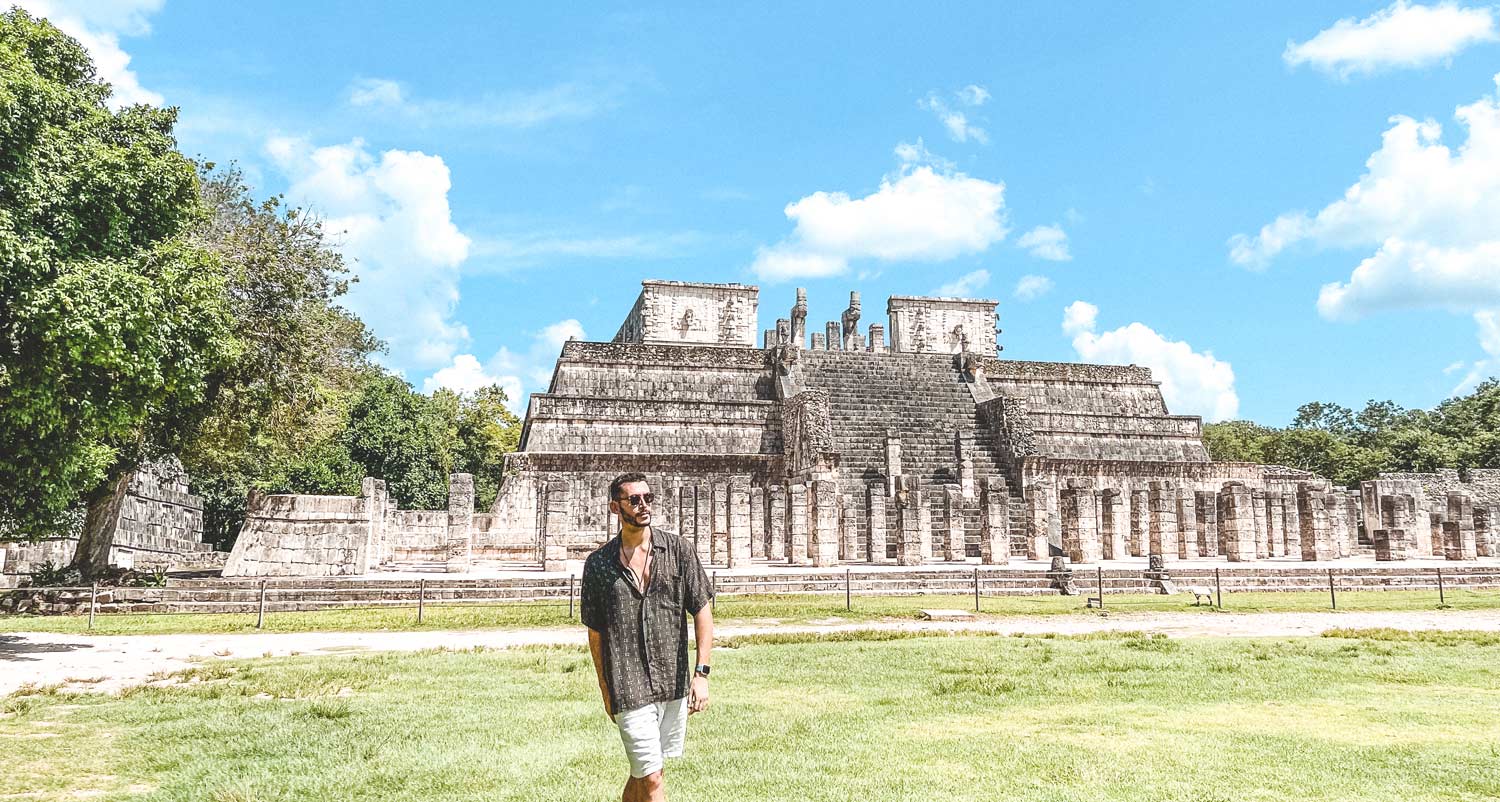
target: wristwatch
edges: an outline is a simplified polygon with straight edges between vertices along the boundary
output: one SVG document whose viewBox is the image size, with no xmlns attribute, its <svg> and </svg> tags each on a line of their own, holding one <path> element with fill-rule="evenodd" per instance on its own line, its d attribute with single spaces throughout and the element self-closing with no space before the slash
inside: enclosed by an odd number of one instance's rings
<svg viewBox="0 0 1500 802">
<path fill-rule="evenodd" d="M 710 675 L 711 666 L 704 664 L 700 664 L 695 667 L 695 676 L 702 676 L 706 678 Z"/>
</svg>

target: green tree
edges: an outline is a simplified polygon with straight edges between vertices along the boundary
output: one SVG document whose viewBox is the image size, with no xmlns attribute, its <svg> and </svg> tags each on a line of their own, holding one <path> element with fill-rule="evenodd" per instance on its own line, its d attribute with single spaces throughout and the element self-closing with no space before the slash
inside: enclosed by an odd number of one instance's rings
<svg viewBox="0 0 1500 802">
<path fill-rule="evenodd" d="M 205 503 L 205 536 L 211 543 L 229 544 L 242 521 L 246 495 L 250 488 L 292 482 L 304 492 L 337 492 L 357 470 L 352 461 L 326 448 L 307 459 L 307 444 L 322 443 L 346 424 L 350 402 L 372 368 L 368 357 L 380 347 L 361 320 L 337 304 L 351 283 L 341 256 L 327 243 L 320 222 L 295 208 L 286 208 L 278 197 L 256 203 L 237 169 L 214 170 L 210 164 L 201 171 L 200 198 L 207 212 L 193 234 L 196 242 L 219 257 L 225 271 L 233 334 L 241 346 L 236 358 L 212 378 L 209 410 L 180 455 Z"/>
<path fill-rule="evenodd" d="M 88 507 L 86 531 L 97 531 L 123 494 L 125 477 L 142 460 L 177 449 L 202 414 L 214 375 L 237 357 L 223 275 L 215 255 L 193 244 L 190 233 L 199 218 L 195 166 L 174 148 L 175 110 L 137 106 L 114 113 L 105 106 L 111 88 L 99 80 L 82 46 L 47 23 L 16 9 L 0 16 L 0 444 L 0 526 L 11 537 L 37 537 L 58 531 L 81 498 Z"/>
<path fill-rule="evenodd" d="M 1204 443 L 1214 461 L 1235 461 L 1265 463 L 1264 448 L 1265 441 L 1274 434 L 1274 430 L 1248 421 L 1226 421 L 1204 425 L 1202 433 Z"/>
<path fill-rule="evenodd" d="M 505 405 L 509 397 L 500 387 L 492 385 L 458 397 L 454 467 L 455 472 L 471 473 L 475 478 L 477 509 L 488 509 L 492 507 L 499 485 L 503 478 L 504 456 L 518 448 L 522 422 Z"/>
</svg>

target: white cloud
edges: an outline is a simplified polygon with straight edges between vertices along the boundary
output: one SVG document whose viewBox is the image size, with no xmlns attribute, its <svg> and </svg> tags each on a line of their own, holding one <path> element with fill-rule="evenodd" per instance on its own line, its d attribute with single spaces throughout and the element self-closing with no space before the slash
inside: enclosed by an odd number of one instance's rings
<svg viewBox="0 0 1500 802">
<path fill-rule="evenodd" d="M 956 169 L 955 163 L 932 152 L 926 148 L 923 138 L 918 137 L 915 144 L 902 142 L 897 145 L 894 151 L 901 164 L 910 166 L 927 165 L 939 170 L 950 172 Z"/>
<path fill-rule="evenodd" d="M 1474 312 L 1474 319 L 1478 328 L 1478 338 L 1481 349 L 1486 353 L 1487 357 L 1476 361 L 1470 365 L 1462 361 L 1450 366 L 1442 372 L 1446 375 L 1468 366 L 1468 371 L 1458 384 L 1451 390 L 1451 395 L 1459 395 L 1471 390 L 1482 380 L 1500 371 L 1500 309 L 1486 309 Z"/>
<path fill-rule="evenodd" d="M 483 366 L 473 354 L 457 354 L 449 365 L 437 371 L 423 381 L 423 391 L 429 393 L 441 386 L 465 393 L 496 383 L 507 393 L 509 409 L 523 415 L 528 393 L 545 391 L 564 343 L 571 339 L 585 339 L 585 331 L 577 319 L 566 319 L 549 325 L 534 333 L 527 349 L 519 353 L 502 346 Z"/>
<path fill-rule="evenodd" d="M 324 217 L 324 224 L 359 279 L 346 298 L 349 307 L 371 325 L 376 334 L 389 342 L 393 367 L 421 370 L 448 363 L 469 338 L 466 328 L 451 318 L 458 299 L 459 268 L 468 256 L 470 240 L 453 224 L 447 196 L 450 186 L 449 170 L 441 157 L 414 151 L 388 150 L 375 157 L 359 139 L 347 144 L 317 147 L 301 139 L 272 138 L 265 149 L 290 182 L 288 197 Z"/>
<path fill-rule="evenodd" d="M 538 89 L 489 93 L 467 99 L 438 99 L 413 96 L 404 86 L 393 80 L 377 78 L 363 78 L 352 82 L 347 93 L 347 101 L 352 106 L 395 117 L 419 127 L 487 127 L 525 129 L 557 121 L 586 119 L 618 106 L 624 88 L 615 81 L 593 82 L 565 82 Z"/>
<path fill-rule="evenodd" d="M 987 89 L 978 85 L 971 84 L 959 90 L 955 94 L 959 101 L 969 106 L 979 106 L 984 104 L 991 96 Z"/>
<path fill-rule="evenodd" d="M 403 93 L 399 84 L 394 81 L 383 79 L 360 79 L 351 86 L 349 97 L 349 102 L 356 106 L 399 106 L 403 101 Z"/>
<path fill-rule="evenodd" d="M 989 283 L 990 275 L 987 270 L 979 269 L 966 274 L 951 282 L 945 284 L 935 289 L 932 294 L 941 297 L 972 297 Z"/>
<path fill-rule="evenodd" d="M 1353 320 L 1378 311 L 1425 307 L 1466 314 L 1475 313 L 1482 343 L 1486 338 L 1482 313 L 1500 307 L 1500 162 L 1500 99 L 1491 95 L 1456 109 L 1455 116 L 1467 130 L 1467 140 L 1455 150 L 1442 143 L 1442 128 L 1436 121 L 1394 116 L 1378 150 L 1366 160 L 1366 172 L 1336 200 L 1314 214 L 1293 211 L 1279 216 L 1254 236 L 1237 235 L 1230 240 L 1230 259 L 1252 269 L 1261 269 L 1282 252 L 1302 242 L 1330 248 L 1373 248 L 1344 281 L 1324 284 L 1316 301 L 1320 315 L 1329 320 Z"/>
<path fill-rule="evenodd" d="M 1372 73 L 1383 69 L 1424 67 L 1449 59 L 1470 45 L 1498 39 L 1494 15 L 1489 7 L 1465 8 L 1451 1 L 1428 6 L 1398 1 L 1364 19 L 1344 18 L 1304 43 L 1289 42 L 1282 56 L 1289 67 L 1307 64 L 1344 78 L 1357 74 Z"/>
<path fill-rule="evenodd" d="M 896 175 L 885 177 L 876 191 L 860 199 L 841 192 L 817 192 L 787 205 L 785 215 L 796 224 L 793 233 L 781 243 L 759 249 L 752 270 L 765 281 L 837 275 L 846 271 L 850 260 L 868 258 L 886 262 L 909 261 L 939 262 L 985 250 L 1007 234 L 1003 197 L 1004 183 L 976 179 L 964 174 L 905 163 Z"/>
<path fill-rule="evenodd" d="M 1059 224 L 1035 227 L 1018 238 L 1017 245 L 1029 251 L 1032 256 L 1051 261 L 1067 261 L 1072 258 L 1069 251 L 1067 235 Z"/>
<path fill-rule="evenodd" d="M 1234 386 L 1234 374 L 1230 363 L 1215 359 L 1210 351 L 1197 352 L 1186 342 L 1169 340 L 1138 321 L 1102 334 L 1096 331 L 1098 308 L 1084 301 L 1076 301 L 1065 309 L 1062 326 L 1082 361 L 1095 363 L 1140 365 L 1151 369 L 1154 378 L 1160 382 L 1164 399 L 1171 413 L 1199 415 L 1209 422 L 1234 419 L 1238 413 L 1238 399 Z"/>
<path fill-rule="evenodd" d="M 956 108 L 946 99 L 937 93 L 933 92 L 918 101 L 918 106 L 923 109 L 932 112 L 944 126 L 952 139 L 958 142 L 967 142 L 972 140 L 980 144 L 988 144 L 988 134 L 984 129 L 971 123 L 966 112 Z M 983 86 L 969 85 L 952 94 L 953 101 L 959 105 L 974 108 L 983 105 L 991 96 Z"/>
<path fill-rule="evenodd" d="M 1037 275 L 1024 275 L 1019 280 L 1013 292 L 1015 298 L 1024 302 L 1028 302 L 1041 297 L 1051 291 L 1054 287 L 1053 281 L 1048 277 Z"/>
<path fill-rule="evenodd" d="M 79 42 L 90 53 L 99 77 L 112 85 L 113 94 L 109 101 L 112 107 L 121 108 L 136 104 L 164 105 L 163 96 L 142 86 L 136 73 L 129 68 L 131 57 L 119 44 L 120 36 L 141 36 L 150 32 L 149 16 L 160 10 L 165 0 L 108 0 L 100 2 L 59 2 L 55 0 L 10 0 L 13 4 L 35 16 L 48 19 L 59 29 Z"/>
</svg>

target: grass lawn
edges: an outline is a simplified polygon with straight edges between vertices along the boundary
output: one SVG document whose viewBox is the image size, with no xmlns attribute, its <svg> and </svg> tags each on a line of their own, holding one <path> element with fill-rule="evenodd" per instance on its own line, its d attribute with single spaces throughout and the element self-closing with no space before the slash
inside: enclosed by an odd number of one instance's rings
<svg viewBox="0 0 1500 802">
<path fill-rule="evenodd" d="M 384 607 L 301 612 L 270 612 L 266 617 L 265 632 L 438 630 L 558 627 L 576 625 L 563 602 L 514 602 L 494 605 L 426 605 L 423 624 L 417 624 L 415 607 Z M 846 610 L 843 595 L 726 595 L 716 602 L 716 619 L 722 623 L 749 623 L 771 619 L 786 623 L 811 623 L 836 618 L 854 622 L 914 618 L 921 609 L 973 609 L 973 595 L 854 596 L 852 610 Z M 255 632 L 255 613 L 229 614 L 116 614 L 96 616 L 93 634 L 145 634 Z M 995 596 L 981 599 L 981 617 L 1095 614 L 1086 607 L 1084 596 Z M 1327 592 L 1242 593 L 1224 594 L 1225 612 L 1297 612 L 1330 610 Z M 1369 591 L 1338 593 L 1339 611 L 1394 611 L 1439 609 L 1439 597 L 1435 591 Z M 1186 612 L 1211 615 L 1219 612 L 1206 604 L 1194 606 L 1191 595 L 1121 595 L 1106 596 L 1106 607 L 1112 612 Z M 0 632 L 87 632 L 87 616 L 0 615 Z M 1500 590 L 1455 590 L 1446 592 L 1446 607 L 1459 610 L 1500 609 Z"/>
<path fill-rule="evenodd" d="M 816 639 L 786 635 L 741 638 L 716 652 L 712 710 L 691 720 L 687 756 L 668 765 L 670 795 L 677 800 L 1094 800 L 1482 800 L 1500 796 L 1500 635 L 1356 631 L 1326 638 L 1172 640 L 1133 634 L 1071 638 L 974 636 Z M 0 702 L 0 798 L 35 800 L 107 799 L 236 802 L 259 800 L 616 800 L 626 767 L 617 736 L 603 715 L 587 654 L 581 649 L 543 648 L 506 651 L 409 653 L 223 662 L 195 670 L 174 687 L 143 687 L 118 698 L 19 693 Z"/>
</svg>

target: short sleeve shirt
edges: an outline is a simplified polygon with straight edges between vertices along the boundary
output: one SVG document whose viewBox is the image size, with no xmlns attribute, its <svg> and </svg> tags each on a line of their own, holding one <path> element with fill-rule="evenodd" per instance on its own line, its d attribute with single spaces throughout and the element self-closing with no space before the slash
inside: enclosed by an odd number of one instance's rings
<svg viewBox="0 0 1500 802">
<path fill-rule="evenodd" d="M 643 594 L 620 563 L 621 540 L 617 536 L 589 555 L 585 563 L 582 586 L 581 622 L 601 635 L 602 658 L 613 710 L 622 711 L 685 697 L 689 689 L 688 616 L 696 614 L 714 596 L 712 586 L 698 559 L 692 543 L 672 533 L 652 529 L 652 561 L 648 586 Z"/>
</svg>

